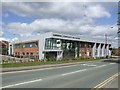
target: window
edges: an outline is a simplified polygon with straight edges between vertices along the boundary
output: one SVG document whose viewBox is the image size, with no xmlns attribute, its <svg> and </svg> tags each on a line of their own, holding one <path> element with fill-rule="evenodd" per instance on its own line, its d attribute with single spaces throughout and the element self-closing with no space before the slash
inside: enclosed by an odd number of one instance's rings
<svg viewBox="0 0 120 90">
<path fill-rule="evenodd" d="M 23 45 L 23 48 L 25 48 L 25 45 Z"/>
<path fill-rule="evenodd" d="M 30 47 L 32 47 L 32 44 L 30 44 Z"/>
<path fill-rule="evenodd" d="M 14 47 L 16 48 L 20 48 L 20 45 L 19 44 L 15 44 Z"/>
<path fill-rule="evenodd" d="M 29 56 L 29 52 L 28 53 L 27 51 L 26 56 Z"/>
<path fill-rule="evenodd" d="M 97 53 L 97 48 L 95 51 L 95 55 L 97 55 L 98 51 Z"/>
<path fill-rule="evenodd" d="M 22 54 L 25 55 L 24 51 Z"/>
<path fill-rule="evenodd" d="M 33 56 L 33 52 L 30 52 L 30 56 Z"/>
<path fill-rule="evenodd" d="M 54 49 L 58 48 L 57 45 L 57 39 L 53 38 L 46 38 L 45 43 L 45 49 Z"/>
</svg>

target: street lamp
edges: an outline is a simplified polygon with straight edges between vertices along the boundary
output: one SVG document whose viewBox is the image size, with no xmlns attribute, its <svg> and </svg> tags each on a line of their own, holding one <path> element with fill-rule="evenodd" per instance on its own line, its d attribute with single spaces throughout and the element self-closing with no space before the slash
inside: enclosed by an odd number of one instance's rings
<svg viewBox="0 0 120 90">
<path fill-rule="evenodd" d="M 108 44 L 110 43 L 108 43 L 108 35 L 107 34 L 105 34 L 105 45 L 107 45 L 107 42 Z M 107 49 L 106 49 L 106 52 L 105 55 L 106 57 L 109 57 L 109 50 L 107 51 Z M 109 28 L 112 29 L 113 27 L 111 26 L 111 27 L 108 27 L 108 30 L 109 30 Z M 108 52 L 108 55 L 107 55 Z M 107 48 L 107 47 L 106 48 Z"/>
</svg>

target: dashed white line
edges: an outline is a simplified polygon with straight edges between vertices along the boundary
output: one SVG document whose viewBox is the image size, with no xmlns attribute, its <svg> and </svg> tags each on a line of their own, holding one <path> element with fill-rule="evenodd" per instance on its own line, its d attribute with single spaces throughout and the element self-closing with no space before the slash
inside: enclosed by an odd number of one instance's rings
<svg viewBox="0 0 120 90">
<path fill-rule="evenodd" d="M 24 82 L 11 85 L 1 87 L 3 88 L 7 88 L 16 86 L 26 84 L 32 83 L 44 80 L 42 79 L 39 79 L 35 80 Z M 83 70 L 79 70 L 67 73 L 61 74 L 61 76 L 64 76 L 76 73 L 81 72 L 88 70 L 90 70 L 88 69 L 81 69 Z M 95 67 L 91 68 L 90 69 L 91 69 L 96 68 L 107 66 L 108 65 L 102 65 L 100 66 Z M 68 66 L 67 65 L 67 67 L 68 67 Z"/>
<path fill-rule="evenodd" d="M 62 74 L 62 76 L 63 76 L 76 73 L 88 70 L 86 69 L 82 69 L 84 70 L 78 70 L 73 72 Z"/>
<path fill-rule="evenodd" d="M 112 64 L 117 64 L 115 63 L 109 63 Z"/>
<path fill-rule="evenodd" d="M 80 64 L 83 65 L 88 65 L 86 64 Z"/>
<path fill-rule="evenodd" d="M 96 66 L 98 65 L 88 64 L 82 64 L 80 65 L 87 66 Z"/>
<path fill-rule="evenodd" d="M 42 81 L 42 79 L 39 79 L 35 80 L 24 82 L 11 85 L 1 87 L 3 88 L 7 88 L 20 85 L 32 83 L 40 81 Z"/>
<path fill-rule="evenodd" d="M 7 72 L 1 73 L 0 74 L 7 74 L 14 73 L 27 72 L 34 71 L 45 70 L 50 69 L 63 68 L 75 66 L 79 66 L 77 65 L 71 65 L 69 66 L 56 67 L 53 67 L 41 69 L 28 70 L 20 71 Z M 96 66 L 98 65 L 88 64 L 82 64 L 80 65 L 89 66 Z M 116 63 L 110 63 L 111 65 Z"/>
<path fill-rule="evenodd" d="M 89 66 L 98 66 L 96 65 L 86 65 Z"/>
<path fill-rule="evenodd" d="M 106 66 L 108 65 L 103 65 L 95 67 L 89 69 L 85 69 L 79 70 L 76 71 L 63 74 L 61 75 L 63 76 L 72 74 L 84 71 L 89 70 L 95 68 L 97 68 Z"/>
<path fill-rule="evenodd" d="M 103 65 L 95 67 L 96 68 L 107 66 L 108 65 Z"/>
</svg>

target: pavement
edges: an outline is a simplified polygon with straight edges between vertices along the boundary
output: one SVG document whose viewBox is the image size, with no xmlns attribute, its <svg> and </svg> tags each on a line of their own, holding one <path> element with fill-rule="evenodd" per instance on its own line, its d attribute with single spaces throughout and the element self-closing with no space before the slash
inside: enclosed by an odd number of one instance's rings
<svg viewBox="0 0 120 90">
<path fill-rule="evenodd" d="M 118 65 L 119 63 L 107 61 L 95 61 L 91 62 L 79 63 L 65 66 L 57 67 L 43 68 L 39 69 L 27 70 L 18 71 L 8 72 L 3 72 L 2 75 L 2 88 L 93 88 L 95 87 L 104 81 L 117 73 L 118 73 Z M 114 87 L 117 88 L 119 87 L 115 84 L 119 84 L 118 83 L 116 80 L 114 84 L 116 85 L 112 86 L 110 85 L 106 86 L 106 88 L 110 88 Z"/>
</svg>

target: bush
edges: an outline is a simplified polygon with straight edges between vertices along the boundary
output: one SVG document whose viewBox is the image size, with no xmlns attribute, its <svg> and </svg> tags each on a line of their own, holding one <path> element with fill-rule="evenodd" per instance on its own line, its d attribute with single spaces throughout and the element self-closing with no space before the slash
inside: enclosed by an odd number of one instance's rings
<svg viewBox="0 0 120 90">
<path fill-rule="evenodd" d="M 49 58 L 48 57 L 47 61 L 56 61 L 56 58 L 51 58 L 53 57 Z"/>
</svg>

